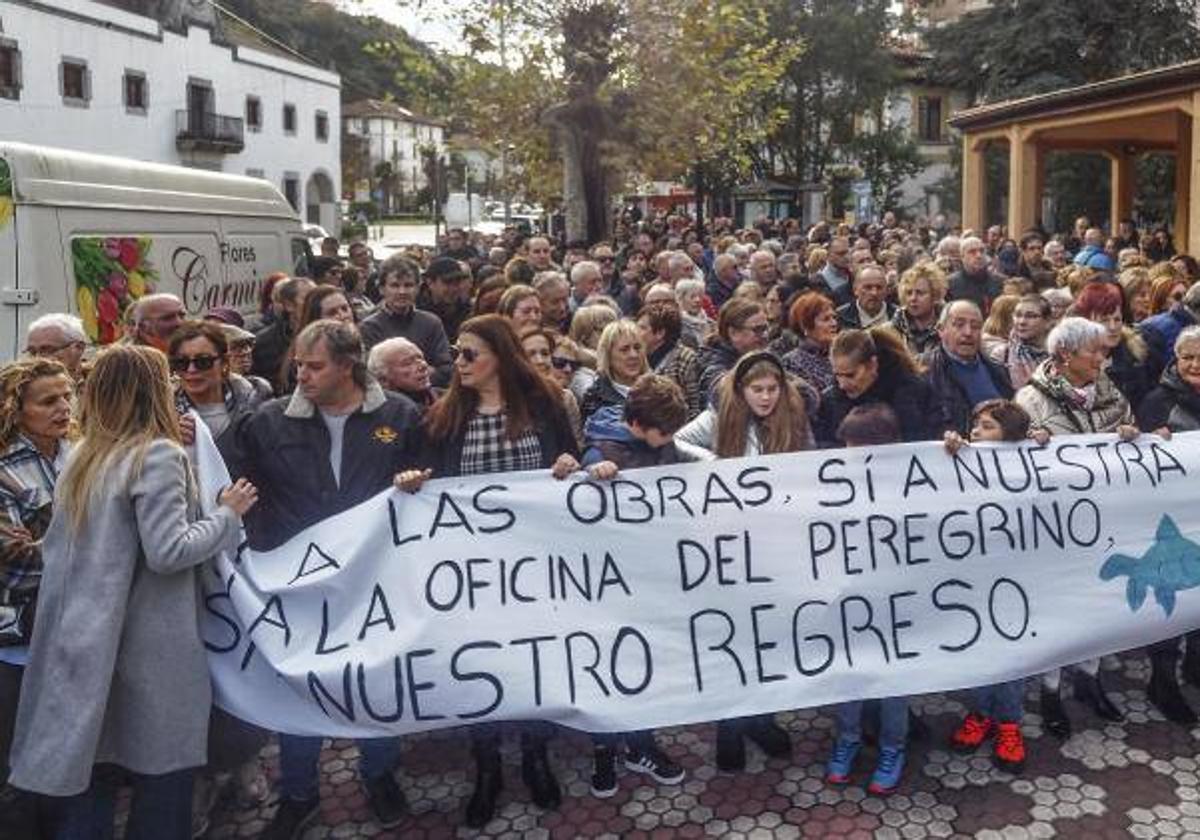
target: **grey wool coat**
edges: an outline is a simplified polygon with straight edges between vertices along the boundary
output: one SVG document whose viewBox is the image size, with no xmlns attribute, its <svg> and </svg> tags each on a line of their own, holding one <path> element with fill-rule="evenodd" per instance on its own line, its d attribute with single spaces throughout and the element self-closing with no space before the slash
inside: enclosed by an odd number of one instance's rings
<svg viewBox="0 0 1200 840">
<path fill-rule="evenodd" d="M 205 654 L 199 632 L 197 567 L 221 548 L 235 548 L 239 533 L 237 516 L 225 506 L 208 519 L 198 519 L 197 488 L 184 449 L 161 438 L 147 446 L 141 470 L 135 474 L 133 452 L 113 459 L 98 478 L 88 513 L 75 534 L 60 498 L 43 545 L 44 569 L 30 655 L 18 708 L 10 782 L 21 789 L 54 796 L 75 795 L 87 790 L 95 763 L 113 763 L 138 773 L 156 775 L 205 764 L 211 692 Z"/>
</svg>

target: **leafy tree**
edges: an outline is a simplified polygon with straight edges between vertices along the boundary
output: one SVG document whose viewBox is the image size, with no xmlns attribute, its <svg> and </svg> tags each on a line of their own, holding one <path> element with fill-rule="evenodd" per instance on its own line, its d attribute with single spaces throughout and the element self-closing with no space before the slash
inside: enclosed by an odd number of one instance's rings
<svg viewBox="0 0 1200 840">
<path fill-rule="evenodd" d="M 313 61 L 334 66 L 341 76 L 343 102 L 367 98 L 392 99 L 418 110 L 427 110 L 449 94 L 452 81 L 448 67 L 432 50 L 409 36 L 403 29 L 371 16 L 358 16 L 344 13 L 328 5 L 307 0 L 222 0 L 221 5 L 240 18 Z"/>
<path fill-rule="evenodd" d="M 1200 56 L 1200 27 L 1197 22 L 1198 0 L 992 0 L 988 7 L 967 14 L 951 24 L 930 28 L 924 36 L 933 55 L 932 72 L 950 84 L 967 90 L 974 102 L 1000 101 L 1100 81 L 1133 72 L 1161 67 Z M 1096 220 L 1107 216 L 1108 164 L 1095 156 L 1056 154 L 1047 160 L 1047 189 L 1054 199 L 1056 228 L 1082 214 Z M 1153 197 L 1168 196 L 1173 190 L 1174 170 L 1151 157 L 1138 160 L 1139 191 L 1150 198 L 1138 202 L 1140 212 L 1150 219 L 1168 219 L 1169 206 Z M 956 166 L 953 178 L 940 185 L 947 192 L 961 192 L 961 170 Z M 989 219 L 999 219 L 996 208 L 989 211 Z M 994 184 L 1002 193 L 1005 184 Z"/>
<path fill-rule="evenodd" d="M 1009 99 L 1102 80 L 1137 71 L 1160 67 L 1200 55 L 1197 0 L 993 0 L 987 8 L 966 14 L 954 23 L 929 29 L 925 37 L 934 57 L 934 73 L 970 93 L 973 100 L 983 102 Z"/>
<path fill-rule="evenodd" d="M 900 187 L 905 181 L 923 171 L 926 164 L 911 137 L 907 125 L 887 124 L 856 136 L 847 146 L 847 153 L 857 162 L 863 173 L 863 178 L 871 183 L 874 206 L 882 211 L 900 209 Z"/>
</svg>

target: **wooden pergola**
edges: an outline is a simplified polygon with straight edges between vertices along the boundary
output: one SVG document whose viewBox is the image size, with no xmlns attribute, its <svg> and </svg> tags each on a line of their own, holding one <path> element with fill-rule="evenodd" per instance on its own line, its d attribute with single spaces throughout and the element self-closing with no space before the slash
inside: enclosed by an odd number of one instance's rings
<svg viewBox="0 0 1200 840">
<path fill-rule="evenodd" d="M 1200 128 L 1194 125 L 1200 117 L 1200 60 L 1040 95 L 980 106 L 956 113 L 948 122 L 963 134 L 963 227 L 980 230 L 984 227 L 986 202 L 985 154 L 990 144 L 1007 144 L 1009 167 L 1007 224 L 1011 236 L 1018 236 L 1039 221 L 1041 197 L 1044 191 L 1046 153 L 1059 151 L 1101 153 L 1109 160 L 1111 169 L 1110 230 L 1115 231 L 1121 218 L 1131 217 L 1135 192 L 1135 159 L 1147 151 L 1173 154 L 1176 159 L 1176 181 L 1173 231 L 1176 242 L 1190 253 L 1200 252 L 1200 189 L 1193 191 L 1192 184 L 1200 184 Z"/>
</svg>

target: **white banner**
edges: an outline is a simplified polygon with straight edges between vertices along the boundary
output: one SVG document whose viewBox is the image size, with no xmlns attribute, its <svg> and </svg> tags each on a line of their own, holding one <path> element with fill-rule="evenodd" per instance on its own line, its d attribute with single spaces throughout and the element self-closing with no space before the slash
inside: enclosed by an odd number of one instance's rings
<svg viewBox="0 0 1200 840">
<path fill-rule="evenodd" d="M 1047 447 L 976 444 L 951 457 L 936 443 L 815 452 L 630 471 L 610 482 L 556 481 L 541 472 L 431 481 L 415 496 L 389 491 L 308 529 L 275 551 L 221 558 L 205 576 L 205 636 L 219 704 L 238 716 L 274 731 L 369 738 L 487 720 L 539 718 L 590 731 L 617 731 L 732 717 L 862 698 L 955 689 L 1005 680 L 1177 635 L 1200 626 L 1199 433 L 1121 443 L 1109 435 L 1057 439 Z M 202 439 L 198 461 L 207 500 L 227 478 L 215 449 Z"/>
</svg>

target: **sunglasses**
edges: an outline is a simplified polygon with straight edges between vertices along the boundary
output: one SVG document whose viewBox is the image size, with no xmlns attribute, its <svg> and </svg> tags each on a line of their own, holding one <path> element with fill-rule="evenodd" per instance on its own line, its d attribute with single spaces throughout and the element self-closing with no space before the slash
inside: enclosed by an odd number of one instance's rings
<svg viewBox="0 0 1200 840">
<path fill-rule="evenodd" d="M 451 346 L 450 353 L 452 362 L 456 361 L 460 358 L 464 360 L 467 364 L 473 364 L 479 357 L 481 351 L 468 347 L 460 348 L 456 346 Z"/>
<path fill-rule="evenodd" d="M 555 369 L 574 372 L 579 366 L 579 362 L 575 360 L 563 357 L 552 356 L 551 361 L 552 365 Z"/>
<path fill-rule="evenodd" d="M 207 355 L 194 356 L 196 357 L 175 356 L 170 359 L 170 368 L 173 372 L 180 373 L 186 372 L 189 368 L 193 367 L 199 371 L 208 371 L 221 360 L 221 356 Z"/>
</svg>

